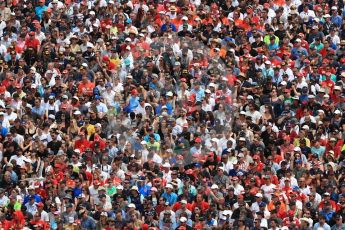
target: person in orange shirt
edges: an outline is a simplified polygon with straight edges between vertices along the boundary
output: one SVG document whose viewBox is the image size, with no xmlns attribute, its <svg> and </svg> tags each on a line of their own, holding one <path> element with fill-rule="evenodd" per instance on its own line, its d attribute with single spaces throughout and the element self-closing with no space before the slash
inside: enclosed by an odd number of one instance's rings
<svg viewBox="0 0 345 230">
<path fill-rule="evenodd" d="M 176 26 L 177 30 L 180 26 L 181 25 L 183 24 L 182 18 L 185 17 L 180 13 L 178 13 L 176 18 L 172 19 L 171 18 L 171 22 Z"/>
<path fill-rule="evenodd" d="M 87 76 L 85 71 L 83 72 L 85 72 L 82 77 L 82 81 L 80 83 L 78 87 L 78 94 L 81 96 L 85 95 L 90 96 L 94 95 L 93 94 L 93 90 L 95 86 L 95 84 L 89 80 Z M 85 67 L 81 66 L 80 69 L 81 70 L 85 70 Z"/>
<path fill-rule="evenodd" d="M 280 195 L 279 193 L 274 193 L 273 195 L 272 193 L 272 198 L 270 202 L 268 203 L 267 207 L 268 211 L 271 211 L 275 209 L 280 208 L 276 211 L 286 212 L 286 205 L 282 200 L 281 202 Z M 279 201 L 280 201 L 280 205 L 277 206 L 278 202 Z"/>
</svg>

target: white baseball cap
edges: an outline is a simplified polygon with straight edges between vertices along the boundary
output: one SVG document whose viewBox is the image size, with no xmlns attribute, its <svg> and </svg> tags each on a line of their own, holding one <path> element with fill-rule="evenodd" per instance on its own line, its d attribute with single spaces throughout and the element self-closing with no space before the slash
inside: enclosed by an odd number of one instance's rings
<svg viewBox="0 0 345 230">
<path fill-rule="evenodd" d="M 218 189 L 219 188 L 218 185 L 214 184 L 211 186 L 211 189 Z"/>
</svg>

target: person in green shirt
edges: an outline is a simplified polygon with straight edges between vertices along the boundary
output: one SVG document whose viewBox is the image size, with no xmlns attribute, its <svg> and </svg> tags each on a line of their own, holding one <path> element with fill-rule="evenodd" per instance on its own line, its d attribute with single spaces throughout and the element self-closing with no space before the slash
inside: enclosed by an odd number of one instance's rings
<svg viewBox="0 0 345 230">
<path fill-rule="evenodd" d="M 160 149 L 160 144 L 159 142 L 155 140 L 154 134 L 150 134 L 149 137 L 149 142 L 147 144 L 148 149 L 152 149 L 151 148 L 158 150 Z"/>
<path fill-rule="evenodd" d="M 264 36 L 264 39 L 263 40 L 266 45 L 268 45 L 272 42 L 270 42 L 271 40 L 271 36 L 272 38 L 275 37 L 275 44 L 278 45 L 279 45 L 279 39 L 275 34 L 274 36 L 274 31 L 271 27 L 268 31 L 268 34 Z"/>
<path fill-rule="evenodd" d="M 322 42 L 321 44 L 321 39 L 318 37 L 316 37 L 314 41 L 314 42 L 311 43 L 310 48 L 315 48 L 318 52 L 324 48 L 324 44 Z"/>
</svg>

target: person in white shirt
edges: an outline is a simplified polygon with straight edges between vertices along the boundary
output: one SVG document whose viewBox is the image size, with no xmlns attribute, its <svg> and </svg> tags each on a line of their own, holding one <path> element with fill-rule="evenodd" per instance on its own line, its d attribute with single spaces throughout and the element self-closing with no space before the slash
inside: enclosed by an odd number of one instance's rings
<svg viewBox="0 0 345 230">
<path fill-rule="evenodd" d="M 37 203 L 35 203 L 35 198 L 36 197 L 32 196 L 29 198 L 29 202 L 25 204 L 26 208 L 27 208 L 27 212 L 31 213 L 33 216 L 38 212 Z"/>
<path fill-rule="evenodd" d="M 172 122 L 172 128 L 173 126 L 172 131 L 172 135 L 177 136 L 183 132 L 181 131 L 183 131 L 181 126 L 176 124 L 176 120 L 174 119 Z"/>
<path fill-rule="evenodd" d="M 17 165 L 21 166 L 25 166 L 25 162 L 29 159 L 23 155 L 23 151 L 20 149 L 18 149 L 16 153 L 18 154 L 11 156 L 11 157 L 9 161 L 10 162 L 12 162 L 12 160 L 15 160 Z"/>
<path fill-rule="evenodd" d="M 184 25 L 187 25 L 187 30 L 191 32 L 192 32 L 193 27 L 192 26 L 188 24 L 188 17 L 186 16 L 184 16 L 180 19 L 182 20 L 182 24 L 178 27 L 178 32 L 182 31 L 184 27 Z"/>
<path fill-rule="evenodd" d="M 2 112 L 0 112 L 0 123 L 2 127 L 9 129 L 10 128 L 10 124 L 8 120 L 6 119 L 4 119 L 4 113 Z"/>
<path fill-rule="evenodd" d="M 97 25 L 99 28 L 101 24 L 100 25 L 100 21 L 99 19 L 95 17 L 95 13 L 94 11 L 90 11 L 89 13 L 90 17 L 86 19 L 85 24 L 85 25 L 87 28 L 91 28 L 93 24 L 94 25 Z"/>
<path fill-rule="evenodd" d="M 46 222 L 49 222 L 49 216 L 47 212 L 42 208 L 44 208 L 44 204 L 41 202 L 40 202 L 37 204 L 38 212 L 40 215 L 40 219 Z"/>
<path fill-rule="evenodd" d="M 182 126 L 187 123 L 188 123 L 186 117 L 186 112 L 187 112 L 183 107 L 180 111 L 180 117 L 176 119 L 176 124 Z"/>
<path fill-rule="evenodd" d="M 142 114 L 143 117 L 147 116 L 146 115 L 146 111 L 145 109 L 146 105 L 145 101 L 141 98 L 139 100 L 139 104 L 137 108 L 135 110 L 134 108 L 134 113 L 136 114 L 140 114 L 138 113 Z"/>
<path fill-rule="evenodd" d="M 252 122 L 256 124 L 258 124 L 259 121 L 261 117 L 261 113 L 255 109 L 255 105 L 253 103 L 248 106 L 249 108 L 250 109 L 246 112 L 246 116 L 248 116 L 252 118 Z"/>
<path fill-rule="evenodd" d="M 54 0 L 52 1 L 48 4 L 48 8 L 53 9 L 53 10 L 56 9 L 62 9 L 64 6 L 64 4 L 58 0 Z"/>
<path fill-rule="evenodd" d="M 231 179 L 233 183 L 232 187 L 234 188 L 234 193 L 235 195 L 239 195 L 244 191 L 244 187 L 238 183 L 238 177 L 236 176 Z"/>
<path fill-rule="evenodd" d="M 99 181 L 95 181 L 94 180 L 93 185 L 89 186 L 89 189 L 90 199 L 91 197 L 93 201 L 94 199 L 95 201 L 96 197 L 98 197 L 98 191 L 100 184 L 100 182 Z"/>
<path fill-rule="evenodd" d="M 305 21 L 310 19 L 311 18 L 315 18 L 316 16 L 315 17 L 315 12 L 313 10 L 309 10 L 309 6 L 310 5 L 306 4 L 305 5 L 302 12 L 301 11 L 300 16 L 304 21 L 305 19 Z"/>
<path fill-rule="evenodd" d="M 5 207 L 7 206 L 10 201 L 9 199 L 5 194 L 5 190 L 2 188 L 0 188 L 0 207 L 4 208 Z"/>
<path fill-rule="evenodd" d="M 269 175 L 264 176 L 265 182 L 266 183 L 261 186 L 261 190 L 263 190 L 265 197 L 269 200 L 271 200 L 272 194 L 273 194 L 276 187 L 277 186 L 272 183 L 271 184 L 271 180 Z"/>
<path fill-rule="evenodd" d="M 111 82 L 110 84 L 106 83 L 105 88 L 106 86 L 106 90 L 102 93 L 102 96 L 105 100 L 107 106 L 112 105 L 114 101 L 115 93 L 115 92 L 112 88 Z"/>
<path fill-rule="evenodd" d="M 259 204 L 262 202 L 263 196 L 261 193 L 257 193 L 255 196 L 256 200 L 253 204 L 252 202 L 251 209 L 254 213 L 255 211 L 255 213 L 260 211 Z"/>
<path fill-rule="evenodd" d="M 167 184 L 171 182 L 172 178 L 171 177 L 171 172 L 170 167 L 172 166 L 168 163 L 164 163 L 162 166 L 163 177 L 162 178 L 166 180 Z"/>
<path fill-rule="evenodd" d="M 12 106 L 8 105 L 6 107 L 6 113 L 4 115 L 4 119 L 8 121 L 10 124 L 14 122 L 15 118 L 16 120 L 18 116 L 17 115 L 14 111 L 13 113 Z"/>
</svg>

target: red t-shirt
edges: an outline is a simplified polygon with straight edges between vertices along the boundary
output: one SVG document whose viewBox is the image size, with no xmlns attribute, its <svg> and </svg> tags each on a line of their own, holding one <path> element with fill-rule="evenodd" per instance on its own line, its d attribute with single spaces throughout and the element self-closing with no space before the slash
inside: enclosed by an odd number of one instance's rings
<svg viewBox="0 0 345 230">
<path fill-rule="evenodd" d="M 37 51 L 39 44 L 40 46 L 40 41 L 38 39 L 34 38 L 35 39 L 30 40 L 32 39 L 27 39 L 25 43 L 26 48 L 27 47 L 31 47 Z"/>
<path fill-rule="evenodd" d="M 78 149 L 81 151 L 79 152 L 84 152 L 86 149 L 91 147 L 91 143 L 88 140 L 84 139 L 82 140 L 78 140 L 75 142 L 74 149 Z"/>
</svg>

